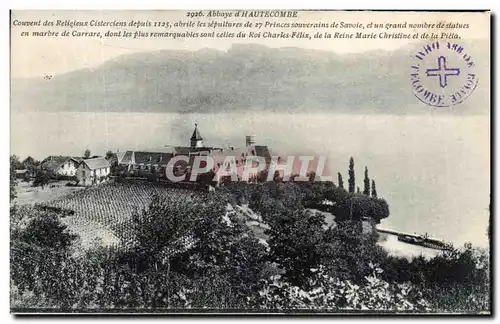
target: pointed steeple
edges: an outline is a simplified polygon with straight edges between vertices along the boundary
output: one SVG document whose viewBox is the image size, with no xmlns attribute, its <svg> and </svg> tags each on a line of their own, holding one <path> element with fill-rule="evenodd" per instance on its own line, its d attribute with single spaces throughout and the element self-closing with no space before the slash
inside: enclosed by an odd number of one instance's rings
<svg viewBox="0 0 500 324">
<path fill-rule="evenodd" d="M 197 127 L 197 123 L 195 123 L 195 128 L 191 137 L 192 142 L 193 140 L 197 141 L 199 140 L 203 140 L 203 138 L 201 136 Z"/>
<path fill-rule="evenodd" d="M 190 139 L 191 143 L 191 148 L 196 148 L 203 147 L 203 141 L 202 143 L 203 138 L 201 136 L 199 131 L 197 127 L 197 123 L 195 123 L 195 128 L 192 135 Z"/>
</svg>

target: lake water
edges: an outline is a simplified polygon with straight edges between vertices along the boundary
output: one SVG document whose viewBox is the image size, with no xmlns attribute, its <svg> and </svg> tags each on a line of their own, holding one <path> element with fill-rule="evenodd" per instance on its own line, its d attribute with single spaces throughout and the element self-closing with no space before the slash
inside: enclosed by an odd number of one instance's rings
<svg viewBox="0 0 500 324">
<path fill-rule="evenodd" d="M 81 156 L 87 147 L 95 154 L 103 154 L 108 150 L 149 149 L 171 145 L 188 145 L 196 121 L 207 146 L 245 146 L 245 134 L 254 134 L 258 143 L 267 145 L 277 154 L 315 154 L 328 156 L 328 168 L 334 175 L 341 171 L 346 186 L 349 156 L 354 156 L 357 185 L 362 189 L 364 167 L 368 165 L 370 177 L 376 180 L 378 195 L 388 200 L 391 216 L 382 222 L 381 227 L 412 233 L 426 234 L 459 244 L 469 241 L 480 246 L 487 246 L 488 209 L 490 189 L 490 116 L 449 117 L 436 115 L 412 116 L 309 114 L 290 115 L 273 113 L 257 114 L 246 114 L 237 113 L 202 115 L 188 114 L 117 113 L 12 113 L 11 118 L 11 152 L 23 158 L 30 155 L 40 160 L 48 155 L 66 155 Z"/>
</svg>

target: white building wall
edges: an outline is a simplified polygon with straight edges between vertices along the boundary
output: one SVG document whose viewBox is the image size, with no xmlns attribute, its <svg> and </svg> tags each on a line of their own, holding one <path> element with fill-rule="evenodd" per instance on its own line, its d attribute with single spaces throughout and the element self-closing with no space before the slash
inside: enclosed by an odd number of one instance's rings
<svg viewBox="0 0 500 324">
<path fill-rule="evenodd" d="M 77 169 L 74 161 L 70 160 L 66 162 L 57 170 L 57 173 L 62 176 L 75 176 L 76 174 Z"/>
<path fill-rule="evenodd" d="M 76 174 L 79 181 L 80 185 L 88 186 L 97 184 L 102 183 L 106 181 L 105 177 L 110 174 L 110 167 L 107 167 L 91 170 L 87 167 L 85 163 L 81 163 L 78 168 Z"/>
</svg>

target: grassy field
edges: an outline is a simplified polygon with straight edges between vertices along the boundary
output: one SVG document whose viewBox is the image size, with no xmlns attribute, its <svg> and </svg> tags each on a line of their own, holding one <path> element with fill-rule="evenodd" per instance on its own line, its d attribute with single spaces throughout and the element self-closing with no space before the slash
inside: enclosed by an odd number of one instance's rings
<svg viewBox="0 0 500 324">
<path fill-rule="evenodd" d="M 194 191 L 170 188 L 155 183 L 147 182 L 126 183 L 110 182 L 96 186 L 73 192 L 65 196 L 45 203 L 47 206 L 63 208 L 74 211 L 74 215 L 65 217 L 64 221 L 75 233 L 79 234 L 86 245 L 95 239 L 100 239 L 107 245 L 115 245 L 119 242 L 124 243 L 129 239 L 127 234 L 131 227 L 130 218 L 135 211 L 139 212 L 148 206 L 153 196 L 157 195 L 174 200 L 185 199 L 198 193 Z"/>
<path fill-rule="evenodd" d="M 47 185 L 42 189 L 42 187 L 33 187 L 31 183 L 23 181 L 20 181 L 16 187 L 16 192 L 17 196 L 14 202 L 19 205 L 33 204 L 40 203 L 44 203 L 58 199 L 67 195 L 78 191 L 83 189 L 83 187 L 70 187 L 65 185 L 69 182 L 67 181 L 60 181 L 51 183 Z"/>
</svg>

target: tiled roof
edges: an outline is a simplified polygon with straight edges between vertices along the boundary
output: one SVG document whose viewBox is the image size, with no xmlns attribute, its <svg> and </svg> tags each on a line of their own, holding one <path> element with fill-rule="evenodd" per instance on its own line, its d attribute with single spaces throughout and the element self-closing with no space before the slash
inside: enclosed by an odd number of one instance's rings
<svg viewBox="0 0 500 324">
<path fill-rule="evenodd" d="M 121 161 L 123 158 L 126 152 L 117 152 L 115 153 L 108 153 L 106 154 L 106 158 L 110 164 L 121 163 Z"/>
<path fill-rule="evenodd" d="M 117 163 L 121 163 L 121 162 L 124 157 L 126 153 L 127 152 L 119 152 L 115 153 L 116 158 L 117 162 Z"/>
<path fill-rule="evenodd" d="M 166 165 L 171 158 L 172 158 L 173 154 L 169 153 L 157 152 L 153 152 L 135 151 L 134 153 L 135 159 L 135 163 L 138 164 L 155 164 Z"/>
<path fill-rule="evenodd" d="M 191 147 L 177 146 L 173 148 L 175 149 L 174 150 L 175 154 L 180 155 L 190 155 L 188 154 L 192 151 Z"/>
<path fill-rule="evenodd" d="M 133 152 L 134 151 L 126 151 L 120 162 L 118 163 L 123 164 L 128 164 L 132 162 Z"/>
<path fill-rule="evenodd" d="M 246 154 L 246 151 L 236 148 L 229 148 L 221 151 L 219 150 L 215 150 L 209 154 L 212 157 L 214 161 L 214 167 L 218 164 L 222 165 L 227 156 L 233 156 L 235 159 L 236 164 L 239 165 L 244 162 Z"/>
<path fill-rule="evenodd" d="M 90 170 L 105 168 L 110 166 L 109 162 L 103 157 L 98 157 L 100 158 L 87 159 L 82 161 L 84 162 L 81 163 L 85 163 Z"/>
<path fill-rule="evenodd" d="M 71 157 L 67 156 L 63 156 L 59 155 L 60 156 L 49 156 L 41 162 L 44 163 L 50 161 L 54 161 L 58 163 L 62 164 Z"/>
<path fill-rule="evenodd" d="M 70 157 L 68 156 L 49 156 L 42 162 L 41 167 L 44 169 L 53 171 L 57 171 L 66 161 L 70 159 Z"/>
</svg>

